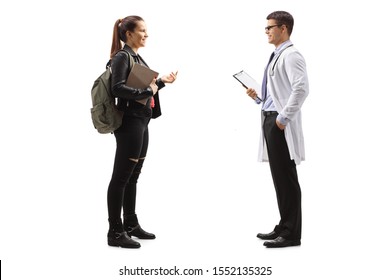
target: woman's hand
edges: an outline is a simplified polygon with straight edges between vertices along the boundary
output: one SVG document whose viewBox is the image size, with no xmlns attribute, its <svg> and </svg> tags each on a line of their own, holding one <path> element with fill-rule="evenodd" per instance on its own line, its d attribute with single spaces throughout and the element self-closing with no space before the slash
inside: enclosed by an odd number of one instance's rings
<svg viewBox="0 0 390 280">
<path fill-rule="evenodd" d="M 176 73 L 172 72 L 168 75 L 165 75 L 161 77 L 161 81 L 165 83 L 172 83 L 176 80 L 178 72 L 177 70 Z"/>
<path fill-rule="evenodd" d="M 156 79 L 153 79 L 153 80 L 150 85 L 151 89 L 152 87 L 153 95 L 154 95 L 156 94 L 158 90 L 158 86 L 156 84 Z"/>
</svg>

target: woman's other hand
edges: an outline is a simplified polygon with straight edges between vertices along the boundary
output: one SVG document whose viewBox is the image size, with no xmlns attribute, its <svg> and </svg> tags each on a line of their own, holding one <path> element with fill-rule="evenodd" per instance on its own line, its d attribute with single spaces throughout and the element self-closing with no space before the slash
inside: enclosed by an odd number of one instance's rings
<svg viewBox="0 0 390 280">
<path fill-rule="evenodd" d="M 161 77 L 161 81 L 165 83 L 172 83 L 176 80 L 178 72 L 179 71 L 174 72 L 176 73 L 172 72 L 168 75 L 165 75 Z"/>
</svg>

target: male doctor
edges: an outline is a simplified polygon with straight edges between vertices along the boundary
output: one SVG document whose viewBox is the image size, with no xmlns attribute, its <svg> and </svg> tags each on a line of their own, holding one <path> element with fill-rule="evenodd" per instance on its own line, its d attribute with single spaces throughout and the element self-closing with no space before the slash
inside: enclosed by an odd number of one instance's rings
<svg viewBox="0 0 390 280">
<path fill-rule="evenodd" d="M 275 49 L 265 70 L 261 96 L 252 88 L 247 89 L 247 94 L 259 104 L 262 104 L 262 133 L 259 151 L 259 160 L 269 162 L 276 193 L 279 211 L 281 219 L 272 232 L 268 233 L 259 233 L 256 237 L 265 240 L 264 246 L 271 248 L 301 245 L 301 228 L 302 224 L 301 205 L 301 191 L 297 173 L 296 165 L 305 159 L 304 141 L 301 123 L 301 107 L 309 92 L 309 88 L 305 62 L 304 58 L 293 45 L 289 38 L 293 29 L 294 19 L 289 13 L 282 11 L 277 11 L 268 15 L 265 30 L 269 43 L 274 45 Z"/>
</svg>

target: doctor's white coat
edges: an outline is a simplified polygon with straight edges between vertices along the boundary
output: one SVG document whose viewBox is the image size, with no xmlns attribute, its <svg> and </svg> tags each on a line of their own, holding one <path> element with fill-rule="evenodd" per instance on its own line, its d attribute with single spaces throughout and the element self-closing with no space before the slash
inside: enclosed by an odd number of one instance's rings
<svg viewBox="0 0 390 280">
<path fill-rule="evenodd" d="M 306 64 L 303 57 L 294 46 L 285 46 L 287 47 L 275 56 L 269 65 L 268 71 L 267 94 L 270 94 L 272 98 L 278 113 L 289 120 L 289 121 L 284 131 L 286 140 L 291 158 L 298 164 L 305 159 L 304 137 L 303 137 L 301 113 L 301 107 L 309 93 L 309 87 L 306 69 Z M 258 161 L 268 161 L 267 148 L 262 129 L 261 130 Z M 262 125 L 265 119 L 262 114 Z"/>
</svg>

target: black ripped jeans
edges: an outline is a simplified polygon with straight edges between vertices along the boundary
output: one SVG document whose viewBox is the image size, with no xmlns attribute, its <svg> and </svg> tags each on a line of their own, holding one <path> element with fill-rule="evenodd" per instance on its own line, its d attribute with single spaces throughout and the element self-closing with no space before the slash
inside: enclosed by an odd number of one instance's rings
<svg viewBox="0 0 390 280">
<path fill-rule="evenodd" d="M 108 189 L 107 197 L 110 228 L 115 227 L 121 227 L 122 223 L 121 217 L 122 207 L 124 217 L 135 216 L 136 192 L 136 184 L 141 171 L 144 160 L 142 158 L 146 157 L 149 139 L 148 126 L 150 118 L 127 116 L 123 116 L 122 126 L 114 132 L 117 145 L 112 177 Z M 133 161 L 139 159 L 138 162 Z"/>
</svg>

